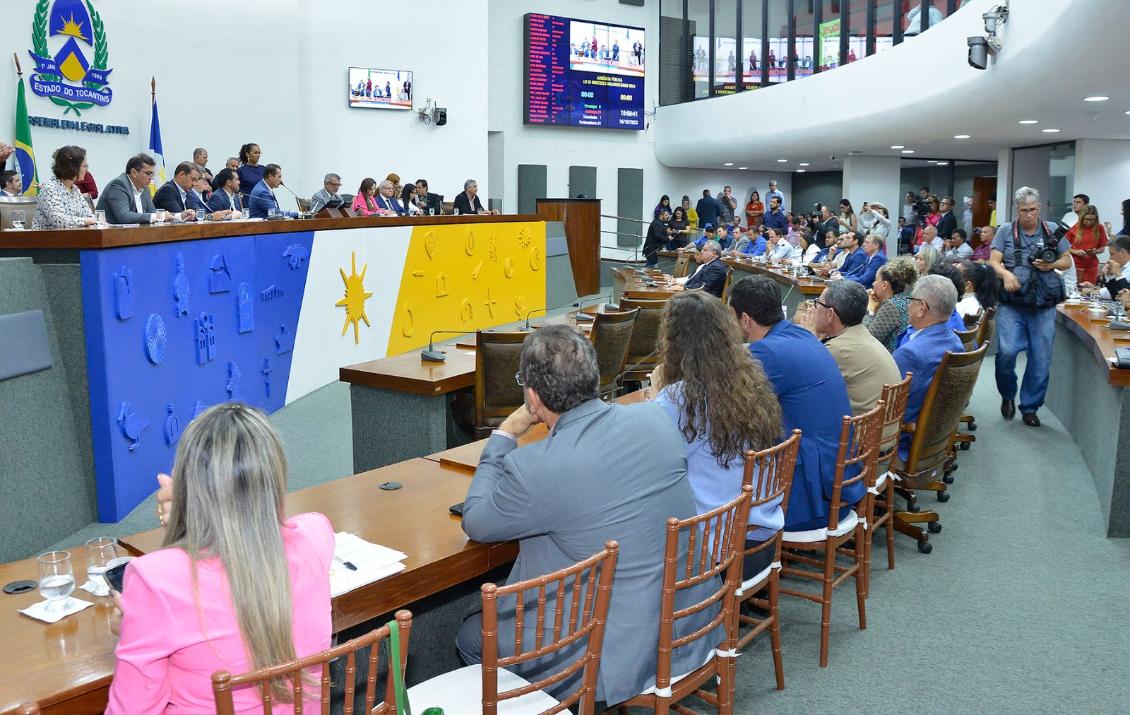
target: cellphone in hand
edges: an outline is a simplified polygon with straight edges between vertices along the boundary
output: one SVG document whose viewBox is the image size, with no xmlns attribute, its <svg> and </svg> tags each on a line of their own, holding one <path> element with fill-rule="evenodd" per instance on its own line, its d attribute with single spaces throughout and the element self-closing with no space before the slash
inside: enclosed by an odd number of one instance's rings
<svg viewBox="0 0 1130 715">
<path fill-rule="evenodd" d="M 460 502 L 449 507 L 449 512 L 457 516 L 462 517 L 464 509 L 464 503 Z"/>
<path fill-rule="evenodd" d="M 113 561 L 121 561 L 108 568 L 104 573 L 104 578 L 111 589 L 122 594 L 125 569 L 131 559 L 127 558 L 125 559 L 116 559 Z"/>
</svg>

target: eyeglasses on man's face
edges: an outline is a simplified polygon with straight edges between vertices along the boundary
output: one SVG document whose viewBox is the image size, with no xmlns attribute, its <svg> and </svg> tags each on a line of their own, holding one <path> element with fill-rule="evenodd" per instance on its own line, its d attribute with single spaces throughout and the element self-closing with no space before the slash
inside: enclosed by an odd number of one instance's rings
<svg viewBox="0 0 1130 715">
<path fill-rule="evenodd" d="M 928 302 L 924 299 L 916 297 L 911 297 L 909 302 L 920 302 L 926 310 L 929 310 Z"/>
</svg>

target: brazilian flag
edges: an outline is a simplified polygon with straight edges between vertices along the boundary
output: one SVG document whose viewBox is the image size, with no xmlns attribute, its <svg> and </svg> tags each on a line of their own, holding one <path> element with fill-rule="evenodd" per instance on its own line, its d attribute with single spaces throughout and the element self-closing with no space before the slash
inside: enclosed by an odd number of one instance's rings
<svg viewBox="0 0 1130 715">
<path fill-rule="evenodd" d="M 39 185 L 26 103 L 24 82 L 21 75 L 18 82 L 16 104 L 14 156 L 22 184 L 22 194 L 30 196 L 37 194 Z"/>
</svg>

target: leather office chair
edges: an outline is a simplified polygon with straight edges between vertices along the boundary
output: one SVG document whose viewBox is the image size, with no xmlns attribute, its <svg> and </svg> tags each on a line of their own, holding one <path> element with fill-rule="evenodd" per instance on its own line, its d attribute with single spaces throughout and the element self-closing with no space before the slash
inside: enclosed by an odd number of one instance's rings
<svg viewBox="0 0 1130 715">
<path fill-rule="evenodd" d="M 515 377 L 520 368 L 520 352 L 527 332 L 488 332 L 480 331 L 476 333 L 477 344 L 475 366 L 475 385 L 474 390 L 473 427 L 477 438 L 484 438 L 510 414 L 524 404 L 523 388 L 517 384 Z"/>
<path fill-rule="evenodd" d="M 729 294 L 733 279 L 734 269 L 732 268 L 727 268 L 726 277 L 723 286 L 720 298 L 724 303 L 728 301 Z"/>
<path fill-rule="evenodd" d="M 962 331 L 954 331 L 961 341 L 966 351 L 970 351 L 976 349 L 977 343 L 978 328 L 975 327 L 970 329 Z"/>
<path fill-rule="evenodd" d="M 621 714 L 632 706 L 649 708 L 658 712 L 669 712 L 674 704 L 691 695 L 718 708 L 720 713 L 732 713 L 736 673 L 737 589 L 741 581 L 741 562 L 752 490 L 748 484 L 734 500 L 706 513 L 683 520 L 668 518 L 663 566 L 661 611 L 658 615 L 659 635 L 656 681 L 654 686 L 618 705 Z M 676 649 L 703 638 L 713 638 L 718 644 L 707 662 L 689 673 L 672 673 L 672 653 Z M 718 612 L 708 624 L 679 638 L 674 635 L 676 622 L 709 608 L 718 603 Z M 714 583 L 711 595 L 696 603 L 681 603 L 682 608 L 675 610 L 679 592 L 705 581 Z M 680 564 L 680 536 L 687 545 L 685 560 Z M 704 691 L 701 686 L 718 681 L 717 691 Z"/>
<path fill-rule="evenodd" d="M 343 204 L 343 208 L 348 209 L 352 203 L 355 197 L 353 194 L 343 193 L 339 195 L 342 200 Z"/>
<path fill-rule="evenodd" d="M 602 551 L 576 564 L 549 574 L 501 587 L 489 582 L 481 587 L 483 662 L 437 676 L 410 688 L 407 695 L 421 713 L 425 708 L 440 707 L 447 713 L 469 712 L 468 700 L 480 699 L 482 715 L 495 715 L 499 709 L 512 713 L 567 712 L 573 705 L 582 713 L 594 712 L 598 670 L 618 554 L 618 543 L 610 540 Z M 532 683 L 508 670 L 511 666 L 546 657 L 583 639 L 586 646 L 572 663 L 563 664 L 560 670 Z M 523 628 L 515 627 L 514 656 L 499 657 L 498 613 L 500 600 L 513 603 L 517 622 L 545 624 L 545 629 L 539 628 L 534 643 L 523 642 Z M 560 701 L 543 692 L 545 688 L 579 672 L 581 677 L 576 691 Z M 562 599 L 551 612 L 546 596 Z M 548 631 L 552 621 L 552 642 L 543 642 L 543 633 Z"/>
<path fill-rule="evenodd" d="M 296 197 L 297 206 L 300 213 L 309 213 L 312 204 L 310 200 L 300 197 Z"/>
<path fill-rule="evenodd" d="M 859 514 L 854 509 L 841 519 L 839 513 L 842 505 L 841 495 L 844 487 L 856 483 L 870 484 L 877 462 L 884 406 L 881 400 L 872 410 L 857 416 L 843 416 L 839 447 L 826 526 L 805 531 L 783 531 L 783 575 L 820 582 L 822 587 L 820 593 L 781 587 L 780 593 L 805 599 L 822 604 L 819 662 L 821 667 L 827 667 L 829 646 L 831 605 L 834 589 L 850 578 L 854 578 L 859 628 L 866 630 L 866 596 L 864 578 L 865 530 Z M 859 466 L 858 474 L 845 479 L 846 470 L 853 465 Z M 847 567 L 836 562 L 838 555 L 851 561 Z M 798 552 L 813 552 L 818 556 L 810 556 Z"/>
<path fill-rule="evenodd" d="M 602 398 L 611 398 L 615 396 L 619 386 L 634 326 L 639 310 L 599 313 L 594 316 L 590 337 L 596 352 L 600 376 L 599 391 Z"/>
<path fill-rule="evenodd" d="M 781 649 L 779 606 L 779 582 L 781 554 L 782 530 L 778 530 L 774 536 L 753 547 L 743 544 L 743 560 L 766 550 L 773 550 L 773 562 L 761 572 L 743 580 L 737 592 L 737 648 L 743 648 L 764 631 L 769 630 L 777 689 L 785 689 Z M 796 428 L 788 439 L 770 448 L 756 452 L 747 452 L 742 485 L 753 487 L 750 511 L 767 504 L 779 503 L 783 517 L 786 513 L 802 431 Z M 770 613 L 764 619 L 741 613 L 741 605 L 748 601 Z M 748 525 L 748 532 L 754 532 L 763 526 L 752 522 L 752 515 Z M 757 594 L 768 587 L 766 598 L 757 598 Z M 753 626 L 744 634 L 740 633 L 742 625 Z M 758 478 L 754 486 L 754 473 Z"/>
<path fill-rule="evenodd" d="M 933 510 L 920 511 L 916 499 L 916 491 L 935 491 L 940 502 L 948 501 L 949 497 L 943 477 L 951 454 L 953 436 L 958 426 L 960 418 L 975 386 L 987 345 L 983 344 L 974 352 L 948 353 L 942 359 L 926 394 L 916 423 L 903 425 L 902 431 L 913 435 L 905 463 L 896 456 L 890 469 L 901 479 L 895 491 L 907 500 L 907 510 L 895 512 L 895 530 L 916 538 L 920 553 L 928 554 L 932 549 L 927 531 L 914 525 L 926 522 L 931 533 L 941 532 L 938 514 Z"/>
<path fill-rule="evenodd" d="M 212 674 L 213 689 L 217 715 L 234 715 L 233 689 L 251 688 L 260 694 L 264 712 L 271 712 L 271 698 L 269 689 L 260 687 L 274 677 L 289 676 L 295 702 L 302 702 L 305 682 L 299 675 L 305 670 L 320 666 L 321 702 L 328 703 L 330 698 L 330 662 L 342 657 L 346 658 L 346 671 L 344 713 L 350 715 L 354 712 L 356 659 L 358 649 L 368 647 L 368 677 L 365 696 L 365 712 L 380 715 L 397 712 L 397 702 L 393 679 L 393 668 L 389 668 L 384 702 L 377 705 L 377 671 L 382 642 L 390 636 L 390 623 L 362 636 L 317 654 L 282 665 L 266 668 L 235 676 L 226 671 L 218 671 Z M 402 679 L 406 666 L 412 615 L 408 610 L 400 610 L 395 615 L 400 645 L 400 670 Z"/>
<path fill-rule="evenodd" d="M 690 269 L 690 254 L 686 252 L 679 252 L 676 258 L 675 265 L 673 271 L 673 276 L 677 278 L 682 278 L 688 276 Z"/>
<path fill-rule="evenodd" d="M 660 300 L 645 300 L 624 298 L 619 303 L 622 310 L 639 310 L 632 332 L 625 361 L 626 369 L 622 379 L 626 382 L 636 382 L 644 380 L 654 369 L 658 359 L 657 350 L 658 336 L 666 301 Z"/>
<path fill-rule="evenodd" d="M 874 534 L 881 527 L 885 527 L 888 566 L 888 570 L 895 570 L 894 537 L 894 515 L 895 480 L 889 472 L 891 462 L 896 453 L 909 395 L 912 373 L 907 373 L 904 379 L 897 383 L 884 385 L 880 398 L 884 406 L 877 466 L 867 487 L 865 502 L 860 509 L 865 521 L 864 580 L 865 592 L 869 595 L 871 556 Z"/>
</svg>

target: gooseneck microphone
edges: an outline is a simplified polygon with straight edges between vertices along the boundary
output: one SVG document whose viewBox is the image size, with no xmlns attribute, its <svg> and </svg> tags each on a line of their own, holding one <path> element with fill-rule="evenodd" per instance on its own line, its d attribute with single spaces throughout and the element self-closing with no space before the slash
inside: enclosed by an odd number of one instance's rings
<svg viewBox="0 0 1130 715">
<path fill-rule="evenodd" d="M 603 300 L 607 298 L 607 304 L 614 309 L 618 307 L 611 303 L 613 292 L 606 296 L 600 295 L 580 300 L 573 303 L 572 307 L 578 309 L 574 319 L 583 322 L 590 322 L 594 320 L 594 317 L 586 313 L 580 312 L 580 308 L 588 304 L 598 301 Z"/>
<path fill-rule="evenodd" d="M 657 355 L 659 349 L 656 349 L 649 353 L 633 364 L 623 370 L 616 376 L 615 381 L 619 381 L 626 375 L 630 373 L 639 367 L 647 363 L 649 360 Z"/>
<path fill-rule="evenodd" d="M 435 330 L 430 334 L 427 348 L 421 351 L 421 357 L 423 361 L 440 362 L 446 362 L 446 352 L 434 349 L 434 337 L 438 334 L 448 334 L 459 335 L 466 334 L 467 330 Z"/>
<path fill-rule="evenodd" d="M 530 317 L 534 314 L 540 312 L 546 312 L 547 308 L 544 307 L 531 310 L 526 314 L 524 330 L 530 330 Z"/>
</svg>

